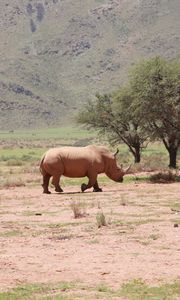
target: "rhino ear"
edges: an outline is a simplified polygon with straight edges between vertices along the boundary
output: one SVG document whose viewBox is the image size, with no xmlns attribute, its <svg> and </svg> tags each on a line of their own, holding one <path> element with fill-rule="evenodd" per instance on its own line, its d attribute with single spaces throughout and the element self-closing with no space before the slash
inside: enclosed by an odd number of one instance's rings
<svg viewBox="0 0 180 300">
<path fill-rule="evenodd" d="M 116 156 L 119 152 L 119 151 L 118 147 L 117 150 L 114 154 L 114 157 L 116 157 Z"/>
</svg>

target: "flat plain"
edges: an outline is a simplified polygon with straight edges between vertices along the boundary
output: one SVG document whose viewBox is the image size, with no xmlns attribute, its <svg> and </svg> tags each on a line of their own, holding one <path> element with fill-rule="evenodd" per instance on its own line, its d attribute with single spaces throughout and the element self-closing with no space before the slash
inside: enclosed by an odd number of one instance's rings
<svg viewBox="0 0 180 300">
<path fill-rule="evenodd" d="M 80 185 L 68 185 L 66 181 L 63 194 L 43 195 L 40 186 L 15 186 L 1 189 L 0 201 L 1 209 L 0 218 L 1 222 L 0 235 L 1 242 L 0 257 L 1 272 L 0 279 L 2 291 L 20 286 L 38 284 L 46 284 L 49 288 L 40 292 L 35 291 L 36 298 L 40 300 L 42 295 L 49 295 L 53 298 L 56 293 L 69 299 L 96 299 L 97 295 L 102 299 L 107 299 L 110 293 L 113 300 L 118 296 L 124 299 L 135 299 L 131 297 L 124 298 L 121 286 L 126 283 L 140 281 L 149 286 L 158 286 L 173 283 L 179 278 L 180 263 L 179 258 L 180 242 L 179 227 L 179 183 L 167 184 L 155 184 L 134 182 L 121 184 L 115 184 L 110 182 L 102 183 L 103 193 L 96 193 L 90 192 L 80 193 Z M 103 215 L 106 222 L 105 226 L 101 226 L 97 219 Z M 69 287 L 56 289 L 55 285 L 62 282 Z M 176 293 L 170 298 L 157 298 L 160 299 L 178 299 Z M 78 209 L 79 217 L 75 219 L 75 214 Z"/>
<path fill-rule="evenodd" d="M 19 141 L 19 147 L 13 143 L 11 138 L 12 147 L 9 141 L 4 141 L 1 146 L 0 223 L 0 300 L 43 299 L 69 300 L 82 299 L 123 299 L 137 300 L 152 299 L 180 299 L 180 279 L 179 275 L 180 265 L 179 255 L 180 247 L 180 237 L 179 233 L 180 223 L 180 183 L 153 183 L 149 181 L 152 170 L 144 172 L 136 170 L 126 176 L 123 183 L 114 183 L 103 175 L 99 176 L 99 183 L 103 189 L 103 193 L 94 193 L 90 190 L 84 193 L 80 193 L 80 185 L 84 180 L 62 178 L 63 193 L 59 194 L 54 192 L 51 185 L 51 195 L 43 194 L 41 184 L 42 180 L 38 165 L 39 159 L 47 144 L 40 142 Z M 55 144 L 55 140 L 51 140 L 51 144 Z M 126 157 L 122 151 L 122 158 Z M 41 149 L 37 143 L 41 143 Z"/>
</svg>

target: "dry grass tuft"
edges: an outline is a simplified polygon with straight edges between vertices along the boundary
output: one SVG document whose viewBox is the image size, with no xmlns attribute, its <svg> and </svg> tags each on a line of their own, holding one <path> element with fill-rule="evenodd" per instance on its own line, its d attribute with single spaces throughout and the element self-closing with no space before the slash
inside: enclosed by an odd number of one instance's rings
<svg viewBox="0 0 180 300">
<path fill-rule="evenodd" d="M 107 226 L 107 224 L 105 216 L 103 212 L 101 212 L 96 215 L 97 224 L 98 228 L 102 227 L 103 226 Z"/>
<path fill-rule="evenodd" d="M 8 179 L 3 182 L 2 187 L 7 188 L 7 189 L 13 187 L 20 187 L 25 186 L 25 182 L 20 178 L 18 180 L 18 178 L 16 179 Z"/>
<path fill-rule="evenodd" d="M 74 216 L 75 219 L 80 218 L 87 216 L 87 213 L 85 211 L 85 207 L 84 203 L 73 201 L 70 206 L 73 212 Z"/>
</svg>

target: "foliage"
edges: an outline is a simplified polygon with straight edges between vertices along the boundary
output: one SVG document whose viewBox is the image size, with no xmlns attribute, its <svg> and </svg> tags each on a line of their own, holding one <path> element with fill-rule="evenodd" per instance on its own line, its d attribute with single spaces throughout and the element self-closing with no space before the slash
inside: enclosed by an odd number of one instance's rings
<svg viewBox="0 0 180 300">
<path fill-rule="evenodd" d="M 177 151 L 180 145 L 180 72 L 180 61 L 176 60 L 168 61 L 159 57 L 157 57 L 141 62 L 135 66 L 131 73 L 131 88 L 132 88 L 135 100 L 132 105 L 132 109 L 134 112 L 134 116 L 141 119 L 144 131 L 150 135 L 153 140 L 159 139 L 163 142 L 169 154 L 170 159 L 169 166 L 175 168 L 176 166 L 176 159 Z"/>
<path fill-rule="evenodd" d="M 144 134 L 146 133 L 142 131 L 141 120 L 141 119 L 136 116 L 134 117 L 130 108 L 132 104 L 134 101 L 134 96 L 130 86 L 129 87 L 128 85 L 123 87 L 113 94 L 113 105 L 114 117 L 116 121 L 117 126 L 121 131 L 121 139 L 127 146 L 128 144 L 129 149 L 134 156 L 135 158 L 135 162 L 140 162 L 140 154 L 142 150 L 142 149 L 146 148 L 148 140 L 148 135 Z"/>
<path fill-rule="evenodd" d="M 121 89 L 115 93 L 111 95 L 102 95 L 96 94 L 96 102 L 89 102 L 84 109 L 84 110 L 79 113 L 78 118 L 78 122 L 86 125 L 91 128 L 92 127 L 98 130 L 100 134 L 105 134 L 112 145 L 118 144 L 123 141 L 129 148 L 129 149 L 134 156 L 136 162 L 140 162 L 140 153 L 145 144 L 145 141 L 147 141 L 147 136 L 141 134 L 140 121 L 134 118 L 130 110 L 128 110 L 133 100 L 133 97 L 129 88 L 126 87 Z"/>
<path fill-rule="evenodd" d="M 180 65 L 178 61 L 167 61 L 159 57 L 154 58 L 149 60 L 144 60 L 138 64 L 132 69 L 131 76 L 131 85 L 136 98 L 136 101 L 133 103 L 137 113 L 136 116 L 143 119 L 149 133 L 153 136 L 161 138 L 164 133 L 169 130 L 170 132 L 174 130 L 178 130 L 178 138 L 180 138 L 180 104 L 179 97 L 180 93 L 179 89 L 180 77 Z"/>
<path fill-rule="evenodd" d="M 180 64 L 178 60 L 167 61 L 159 57 L 156 57 L 151 59 L 142 61 L 133 68 L 130 73 L 130 79 L 129 83 L 110 95 L 97 95 L 96 102 L 89 102 L 83 111 L 79 113 L 78 122 L 96 128 L 99 132 L 107 135 L 109 141 L 114 144 L 120 143 L 122 140 L 128 147 L 135 158 L 135 162 L 140 162 L 140 155 L 141 151 L 147 144 L 150 138 L 153 140 L 161 140 L 164 144 L 169 153 L 169 167 L 176 168 L 177 151 L 180 145 Z"/>
</svg>

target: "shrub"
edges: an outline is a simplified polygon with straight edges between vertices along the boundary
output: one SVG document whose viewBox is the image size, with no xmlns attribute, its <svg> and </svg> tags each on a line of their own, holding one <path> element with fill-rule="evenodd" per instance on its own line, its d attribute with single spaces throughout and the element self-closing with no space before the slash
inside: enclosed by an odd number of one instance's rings
<svg viewBox="0 0 180 300">
<path fill-rule="evenodd" d="M 154 183 L 166 183 L 179 182 L 180 180 L 180 176 L 176 173 L 173 172 L 169 170 L 168 172 L 161 172 L 154 174 L 150 176 L 150 181 Z"/>
</svg>

